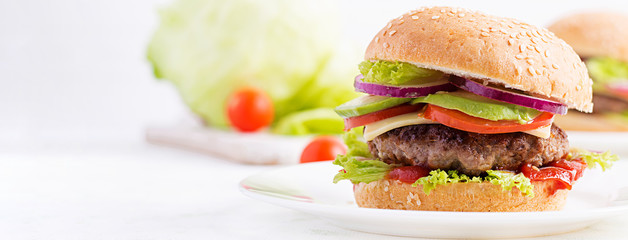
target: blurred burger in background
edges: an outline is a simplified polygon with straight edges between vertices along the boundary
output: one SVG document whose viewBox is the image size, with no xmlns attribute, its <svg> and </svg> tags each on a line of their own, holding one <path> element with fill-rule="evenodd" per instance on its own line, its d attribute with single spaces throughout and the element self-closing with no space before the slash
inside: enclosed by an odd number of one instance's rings
<svg viewBox="0 0 628 240">
<path fill-rule="evenodd" d="M 586 64 L 590 75 L 593 81 L 593 114 L 586 114 L 571 112 L 565 116 L 556 116 L 556 124 L 567 130 L 590 131 L 628 131 L 628 28 L 626 24 L 628 20 L 628 15 L 612 12 L 585 12 L 567 16 L 560 19 L 547 28 L 572 46 Z"/>
</svg>

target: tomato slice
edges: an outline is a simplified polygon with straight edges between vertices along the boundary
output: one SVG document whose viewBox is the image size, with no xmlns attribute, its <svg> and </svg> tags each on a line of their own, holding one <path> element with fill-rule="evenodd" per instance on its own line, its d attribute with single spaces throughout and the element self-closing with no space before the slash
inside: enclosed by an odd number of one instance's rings
<svg viewBox="0 0 628 240">
<path fill-rule="evenodd" d="M 413 183 L 417 180 L 422 177 L 428 176 L 430 171 L 429 169 L 418 166 L 402 166 L 404 167 L 399 167 L 392 170 L 387 175 L 388 179 L 398 180 L 407 183 Z"/>
<path fill-rule="evenodd" d="M 398 106 L 363 115 L 354 117 L 346 118 L 344 119 L 345 131 L 347 131 L 353 128 L 366 125 L 373 122 L 378 121 L 399 115 L 412 112 L 417 111 L 423 107 L 424 105 L 421 104 L 417 105 L 404 104 Z"/>
<path fill-rule="evenodd" d="M 424 113 L 419 115 L 425 118 L 432 120 L 453 128 L 465 131 L 486 134 L 492 134 L 516 132 L 532 130 L 547 126 L 552 123 L 554 114 L 546 112 L 542 113 L 529 123 L 525 124 L 520 124 L 519 122 L 507 120 L 493 121 L 471 116 L 459 111 L 448 109 L 434 105 L 428 104 Z"/>
<path fill-rule="evenodd" d="M 571 171 L 563 168 L 551 166 L 540 168 L 532 167 L 529 163 L 521 167 L 520 171 L 528 178 L 532 181 L 552 181 L 556 184 L 553 187 L 552 194 L 561 189 L 566 189 L 571 190 L 574 177 Z"/>
</svg>

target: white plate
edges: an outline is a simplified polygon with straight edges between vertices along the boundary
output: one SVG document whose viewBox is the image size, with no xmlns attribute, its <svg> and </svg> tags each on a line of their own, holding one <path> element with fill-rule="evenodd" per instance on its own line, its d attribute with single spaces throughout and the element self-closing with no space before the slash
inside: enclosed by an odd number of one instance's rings
<svg viewBox="0 0 628 240">
<path fill-rule="evenodd" d="M 328 162 L 320 162 L 280 168 L 251 176 L 240 182 L 240 189 L 245 195 L 274 204 L 315 215 L 341 227 L 359 231 L 382 234 L 404 236 L 439 238 L 485 238 L 528 237 L 564 233 L 584 228 L 608 217 L 628 212 L 628 183 L 617 174 L 628 171 L 628 165 L 622 162 L 615 165 L 613 170 L 603 173 L 598 170 L 589 170 L 578 182 L 570 193 L 564 210 L 551 212 L 515 213 L 444 212 L 390 210 L 358 208 L 354 202 L 351 184 L 346 181 L 336 184 L 332 184 L 332 178 L 340 168 Z"/>
</svg>

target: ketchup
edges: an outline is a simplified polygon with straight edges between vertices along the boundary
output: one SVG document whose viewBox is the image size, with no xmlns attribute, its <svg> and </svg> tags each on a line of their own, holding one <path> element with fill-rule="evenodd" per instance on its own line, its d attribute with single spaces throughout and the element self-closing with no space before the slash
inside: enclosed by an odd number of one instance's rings
<svg viewBox="0 0 628 240">
<path fill-rule="evenodd" d="M 520 170 L 524 175 L 532 181 L 550 181 L 554 182 L 551 194 L 554 194 L 557 190 L 564 189 L 571 190 L 573 183 L 582 176 L 584 169 L 586 169 L 587 165 L 582 159 L 575 159 L 571 160 L 561 159 L 562 160 L 555 161 L 549 164 L 549 166 L 538 168 L 531 166 L 531 164 L 526 164 L 521 167 Z"/>
<path fill-rule="evenodd" d="M 429 175 L 430 170 L 419 166 L 402 166 L 404 167 L 399 167 L 392 170 L 388 173 L 387 177 L 388 179 L 397 180 L 407 183 L 413 183 L 417 181 L 418 179 Z"/>
</svg>

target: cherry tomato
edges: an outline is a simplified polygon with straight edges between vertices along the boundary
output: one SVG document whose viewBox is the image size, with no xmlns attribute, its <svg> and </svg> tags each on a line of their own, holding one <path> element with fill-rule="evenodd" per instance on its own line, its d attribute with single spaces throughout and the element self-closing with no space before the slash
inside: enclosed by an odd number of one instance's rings
<svg viewBox="0 0 628 240">
<path fill-rule="evenodd" d="M 329 136 L 320 136 L 315 138 L 306 146 L 301 155 L 300 159 L 300 163 L 314 162 L 321 161 L 334 160 L 338 154 L 346 154 L 347 147 L 335 137 Z"/>
<path fill-rule="evenodd" d="M 405 104 L 363 115 L 347 118 L 344 119 L 345 127 L 345 132 L 353 128 L 361 126 L 366 125 L 373 122 L 378 121 L 399 115 L 416 111 L 423 107 L 423 105 L 414 105 Z"/>
<path fill-rule="evenodd" d="M 227 100 L 227 115 L 231 125 L 238 130 L 242 132 L 253 132 L 270 125 L 274 116 L 274 109 L 272 101 L 268 95 L 263 91 L 259 89 L 251 87 L 244 87 L 234 92 Z"/>
<path fill-rule="evenodd" d="M 444 108 L 430 104 L 428 104 L 426 110 L 422 115 L 424 118 L 432 120 L 453 128 L 465 131 L 486 134 L 491 134 L 517 132 L 531 130 L 550 125 L 553 120 L 553 114 L 546 112 L 542 113 L 528 124 L 521 124 L 516 121 L 508 121 L 504 120 L 498 121 L 493 121 L 471 116 L 459 111 Z"/>
</svg>

